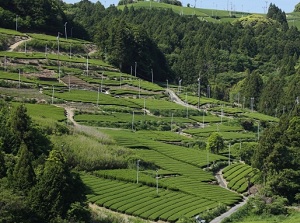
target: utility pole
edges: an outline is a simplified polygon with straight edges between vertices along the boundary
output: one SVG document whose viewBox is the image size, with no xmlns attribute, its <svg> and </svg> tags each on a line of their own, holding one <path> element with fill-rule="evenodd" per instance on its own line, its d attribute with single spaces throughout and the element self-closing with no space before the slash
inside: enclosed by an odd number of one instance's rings
<svg viewBox="0 0 300 223">
<path fill-rule="evenodd" d="M 144 97 L 144 117 L 146 113 L 146 102 Z"/>
<path fill-rule="evenodd" d="M 182 79 L 179 80 L 178 89 L 178 93 L 181 93 L 181 85 Z"/>
<path fill-rule="evenodd" d="M 259 142 L 260 136 L 260 123 L 258 122 L 257 134 L 257 138 Z"/>
<path fill-rule="evenodd" d="M 205 123 L 204 120 L 204 110 L 202 110 L 202 127 L 203 129 L 205 125 L 203 124 Z"/>
<path fill-rule="evenodd" d="M 69 93 L 71 88 L 70 83 L 70 74 L 68 74 L 68 79 L 69 89 Z"/>
<path fill-rule="evenodd" d="M 7 58 L 5 54 L 4 59 L 4 70 L 7 71 Z"/>
<path fill-rule="evenodd" d="M 47 59 L 47 43 L 45 46 L 45 56 Z"/>
<path fill-rule="evenodd" d="M 168 79 L 166 80 L 167 84 L 167 90 L 168 88 Z"/>
<path fill-rule="evenodd" d="M 58 63 L 58 67 L 59 81 L 60 83 L 60 61 L 59 57 L 60 51 L 59 45 L 60 41 L 59 43 L 60 34 L 62 33 L 58 32 L 57 39 L 57 44 L 58 46 L 57 51 Z"/>
<path fill-rule="evenodd" d="M 172 131 L 173 119 L 173 114 L 172 112 L 171 119 L 171 133 Z"/>
<path fill-rule="evenodd" d="M 153 82 L 153 69 L 151 69 L 152 79 L 152 84 Z M 150 0 L 150 2 L 151 2 L 151 1 Z"/>
<path fill-rule="evenodd" d="M 188 105 L 187 96 L 187 92 L 186 95 L 185 101 L 187 110 L 186 113 L 186 117 L 188 120 Z"/>
<path fill-rule="evenodd" d="M 97 101 L 97 106 L 98 108 L 99 100 L 100 94 L 99 96 L 100 92 L 100 85 L 98 88 Z"/>
<path fill-rule="evenodd" d="M 18 15 L 16 15 L 16 31 L 18 31 Z"/>
<path fill-rule="evenodd" d="M 134 112 L 133 110 L 132 119 L 132 131 L 134 131 Z"/>
<path fill-rule="evenodd" d="M 201 79 L 200 73 L 199 72 L 198 85 L 198 109 L 200 109 L 200 93 Z"/>
<path fill-rule="evenodd" d="M 253 112 L 254 102 L 254 97 L 251 97 L 251 112 Z"/>
<path fill-rule="evenodd" d="M 141 79 L 139 79 L 139 99 L 141 96 Z"/>
<path fill-rule="evenodd" d="M 222 123 L 222 122 L 224 114 L 223 110 L 223 106 L 222 105 L 221 114 L 221 125 Z"/>
<path fill-rule="evenodd" d="M 52 105 L 54 101 L 54 84 L 52 87 Z"/>
<path fill-rule="evenodd" d="M 20 79 L 21 73 L 19 68 L 19 88 L 20 90 L 21 81 L 21 77 Z"/>
<path fill-rule="evenodd" d="M 67 23 L 66 21 L 64 25 L 65 29 L 65 37 L 67 41 Z"/>
<path fill-rule="evenodd" d="M 69 56 L 70 60 L 72 55 L 71 50 L 71 45 L 73 44 L 70 44 L 70 49 Z"/>
<path fill-rule="evenodd" d="M 89 72 L 89 67 L 88 56 L 88 52 L 87 54 L 86 67 L 86 71 L 87 77 Z"/>
</svg>

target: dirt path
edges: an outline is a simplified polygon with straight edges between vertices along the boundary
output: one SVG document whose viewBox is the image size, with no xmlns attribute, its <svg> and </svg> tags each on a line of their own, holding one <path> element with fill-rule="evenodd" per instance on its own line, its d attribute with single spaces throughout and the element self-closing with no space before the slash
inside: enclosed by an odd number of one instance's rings
<svg viewBox="0 0 300 223">
<path fill-rule="evenodd" d="M 233 207 L 228 211 L 224 213 L 218 217 L 212 220 L 210 223 L 220 223 L 220 222 L 234 213 L 241 207 L 245 205 L 247 203 L 248 197 L 244 197 L 244 200 L 240 203 L 237 205 L 236 205 Z"/>
<path fill-rule="evenodd" d="M 31 40 L 30 36 L 28 39 L 21 40 L 15 43 L 8 48 L 10 49 L 6 51 L 11 52 L 15 50 L 18 46 L 27 41 L 30 41 Z"/>
<path fill-rule="evenodd" d="M 216 175 L 217 180 L 220 186 L 227 189 L 227 181 L 223 178 L 222 169 L 218 171 Z"/>
<path fill-rule="evenodd" d="M 180 105 L 191 108 L 195 109 L 199 109 L 197 107 L 186 103 L 179 98 L 174 91 L 170 90 L 171 89 L 166 89 L 166 91 L 169 95 L 171 100 L 172 101 Z"/>
<path fill-rule="evenodd" d="M 209 223 L 219 223 L 223 220 L 231 215 L 235 212 L 241 207 L 245 205 L 247 203 L 248 197 L 243 196 L 243 201 L 240 203 L 234 206 L 226 212 L 214 219 Z M 227 186 L 227 182 L 224 178 L 222 172 L 223 169 L 222 169 L 218 171 L 216 175 L 217 180 L 220 186 L 229 190 Z"/>
</svg>

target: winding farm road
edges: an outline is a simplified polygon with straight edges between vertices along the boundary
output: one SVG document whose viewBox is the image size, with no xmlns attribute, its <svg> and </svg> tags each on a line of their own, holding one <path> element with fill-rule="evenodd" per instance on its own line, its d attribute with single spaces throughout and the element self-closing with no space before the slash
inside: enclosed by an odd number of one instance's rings
<svg viewBox="0 0 300 223">
<path fill-rule="evenodd" d="M 218 217 L 212 220 L 210 223 L 219 223 L 223 220 L 231 215 L 235 212 L 241 207 L 245 205 L 247 203 L 248 197 L 244 197 L 244 200 L 240 203 L 236 205 L 229 210 Z"/>
<path fill-rule="evenodd" d="M 78 124 L 74 119 L 74 114 L 75 108 L 73 108 L 66 106 L 61 106 L 61 105 L 58 107 L 62 107 L 66 110 L 67 114 L 67 118 L 74 126 L 77 131 L 82 131 L 88 134 L 94 135 L 96 133 L 95 132 L 90 130 L 95 129 L 92 127 L 86 126 Z M 241 207 L 245 205 L 247 203 L 248 197 L 244 197 L 243 201 L 238 204 L 234 206 L 226 212 L 211 221 L 210 223 L 219 223 L 223 220 L 231 215 L 235 212 Z M 171 100 L 186 107 L 187 106 L 192 107 L 197 109 L 195 106 L 189 105 L 184 102 L 171 90 L 167 89 L 166 91 L 167 91 L 171 98 Z M 227 183 L 222 174 L 222 170 L 220 170 L 216 175 L 217 180 L 220 186 L 227 189 Z M 164 221 L 159 221 L 162 222 Z"/>
<path fill-rule="evenodd" d="M 30 36 L 28 39 L 24 39 L 17 42 L 10 46 L 8 50 L 6 51 L 10 52 L 14 51 L 17 47 L 23 43 L 31 40 Z"/>
</svg>

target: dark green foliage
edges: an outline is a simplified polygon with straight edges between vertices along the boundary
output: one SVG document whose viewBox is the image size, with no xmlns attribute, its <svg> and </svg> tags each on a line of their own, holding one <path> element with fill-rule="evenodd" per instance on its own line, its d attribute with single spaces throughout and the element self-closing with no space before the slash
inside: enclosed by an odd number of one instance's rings
<svg viewBox="0 0 300 223">
<path fill-rule="evenodd" d="M 286 209 L 287 200 L 284 198 L 279 196 L 267 197 L 256 195 L 258 196 L 250 197 L 248 202 L 236 212 L 234 213 L 229 217 L 225 218 L 222 222 L 223 223 L 231 223 L 241 221 L 249 216 L 254 215 L 258 216 L 262 219 L 267 219 L 271 216 L 273 215 L 277 215 L 277 221 L 280 214 L 281 215 L 286 215 L 287 213 L 287 207 Z"/>
<path fill-rule="evenodd" d="M 220 151 L 224 149 L 224 141 L 222 137 L 222 136 L 215 132 L 211 134 L 208 139 L 207 146 L 207 150 L 211 151 L 210 152 L 218 154 Z"/>
<path fill-rule="evenodd" d="M 269 185 L 273 193 L 287 198 L 289 202 L 293 202 L 297 193 L 299 193 L 300 187 L 300 183 L 299 179 L 300 173 L 300 153 L 298 140 L 300 128 L 300 121 L 299 115 L 291 118 L 283 118 L 277 127 L 273 127 L 265 131 L 264 135 L 260 142 L 258 147 L 255 151 L 253 162 L 254 165 L 262 171 L 267 177 Z"/>
<path fill-rule="evenodd" d="M 1 187 L 0 188 L 0 222 L 4 222 L 9 223 L 19 222 L 30 223 L 39 222 L 34 212 L 32 211 L 28 208 L 28 204 L 25 198 L 26 197 L 21 196 L 15 192 L 10 189 L 5 188 L 4 185 L 7 183 L 1 179 L 0 183 Z"/>
<path fill-rule="evenodd" d="M 31 119 L 30 118 L 27 114 L 27 110 L 25 106 L 25 105 L 21 104 L 23 105 L 18 106 L 13 112 L 10 119 L 10 125 L 14 134 L 19 142 L 23 141 L 26 137 L 26 133 L 29 132 L 31 123 Z"/>
<path fill-rule="evenodd" d="M 258 106 L 258 111 L 265 114 L 272 115 L 276 115 L 276 108 L 277 110 L 281 109 L 279 107 L 280 101 L 283 95 L 283 87 L 285 83 L 284 79 L 279 77 L 271 77 L 266 84 L 262 91 Z"/>
<path fill-rule="evenodd" d="M 277 21 L 281 24 L 282 24 L 285 30 L 286 30 L 286 29 L 288 25 L 287 26 L 287 21 L 285 12 L 280 9 L 274 4 L 271 3 L 268 10 L 267 17 L 268 18 L 269 18 L 273 19 Z"/>
<path fill-rule="evenodd" d="M 4 154 L 0 149 L 0 179 L 6 176 L 6 167 L 4 158 Z"/>
<path fill-rule="evenodd" d="M 294 12 L 300 12 L 300 3 L 298 3 L 295 7 Z"/>
<path fill-rule="evenodd" d="M 262 78 L 258 72 L 252 72 L 252 73 L 247 75 L 247 77 L 246 77 L 242 87 L 242 96 L 245 97 L 245 106 L 250 108 L 251 104 L 251 98 L 253 98 L 253 107 L 256 108 L 257 108 L 257 104 L 258 104 L 262 89 L 263 89 L 263 82 Z"/>
<path fill-rule="evenodd" d="M 57 216 L 66 217 L 68 209 L 73 202 L 82 200 L 83 188 L 81 181 L 78 175 L 72 174 L 69 169 L 61 152 L 57 150 L 52 150 L 45 164 L 44 170 L 36 185 L 32 189 L 29 195 L 29 198 L 32 210 L 35 210 L 38 215 L 43 219 L 49 219 L 54 218 Z"/>
<path fill-rule="evenodd" d="M 32 160 L 32 156 L 30 152 L 28 150 L 25 144 L 22 144 L 18 154 L 19 157 L 14 169 L 12 177 L 12 181 L 11 183 L 17 191 L 18 190 L 24 192 L 24 194 L 28 194 L 26 193 L 34 186 L 36 178 L 35 175 L 31 162 Z"/>
</svg>

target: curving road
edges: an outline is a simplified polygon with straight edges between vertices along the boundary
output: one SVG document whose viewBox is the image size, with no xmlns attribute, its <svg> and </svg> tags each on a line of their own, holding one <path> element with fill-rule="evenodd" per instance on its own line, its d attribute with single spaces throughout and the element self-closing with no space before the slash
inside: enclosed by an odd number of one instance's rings
<svg viewBox="0 0 300 223">
<path fill-rule="evenodd" d="M 17 48 L 18 46 L 27 41 L 30 41 L 31 40 L 30 36 L 28 39 L 24 39 L 17 42 L 10 46 L 8 50 L 6 51 L 11 52 Z"/>
</svg>

